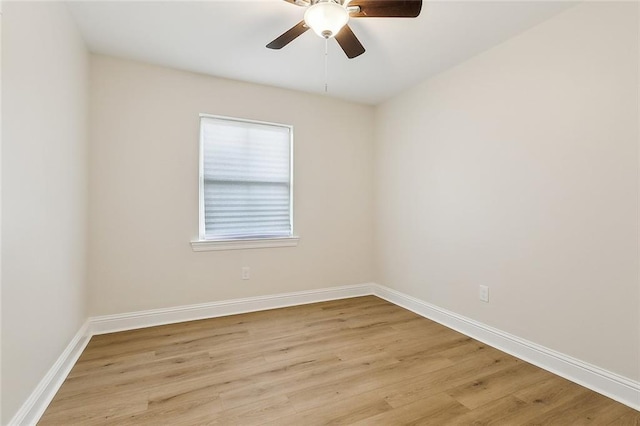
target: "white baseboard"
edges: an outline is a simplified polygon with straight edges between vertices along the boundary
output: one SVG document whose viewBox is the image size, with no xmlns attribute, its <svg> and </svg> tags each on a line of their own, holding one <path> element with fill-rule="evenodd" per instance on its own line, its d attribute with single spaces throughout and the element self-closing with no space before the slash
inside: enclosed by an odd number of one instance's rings
<svg viewBox="0 0 640 426">
<path fill-rule="evenodd" d="M 187 321 L 231 315 L 368 295 L 374 295 L 471 337 L 620 402 L 640 411 L 640 383 L 621 376 L 491 327 L 386 287 L 371 283 L 247 298 L 105 316 L 92 317 L 87 320 L 49 371 L 10 422 L 10 426 L 36 424 L 62 384 L 92 336 L 107 333 Z"/>
<path fill-rule="evenodd" d="M 91 336 L 88 332 L 88 322 L 85 322 L 50 369 L 15 415 L 8 423 L 9 426 L 14 426 L 35 425 L 39 420 L 59 389 L 85 348 L 89 341 Z"/>
<path fill-rule="evenodd" d="M 373 285 L 368 283 L 356 285 L 320 289 L 223 301 L 158 309 L 122 314 L 93 317 L 89 318 L 90 332 L 94 335 L 148 327 L 201 319 L 211 318 L 279 308 L 361 296 L 373 294 Z"/>
<path fill-rule="evenodd" d="M 635 381 L 526 340 L 486 325 L 394 290 L 374 283 L 373 288 L 373 294 L 388 301 L 464 334 L 514 356 L 590 389 L 640 411 L 640 382 Z"/>
</svg>

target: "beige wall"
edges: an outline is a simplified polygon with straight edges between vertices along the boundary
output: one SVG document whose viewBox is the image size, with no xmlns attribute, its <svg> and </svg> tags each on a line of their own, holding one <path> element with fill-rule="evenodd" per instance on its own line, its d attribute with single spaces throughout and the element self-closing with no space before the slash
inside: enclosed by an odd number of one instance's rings
<svg viewBox="0 0 640 426">
<path fill-rule="evenodd" d="M 44 376 L 80 328 L 86 317 L 85 305 L 86 193 L 87 135 L 88 55 L 74 23 L 63 5 L 52 3 L 23 3 L 3 2 L 2 49 L 2 273 L 2 424 L 6 424 Z"/>
<path fill-rule="evenodd" d="M 226 80 L 101 56 L 93 56 L 91 61 L 90 228 L 89 297 L 90 315 L 109 314 L 367 282 L 372 279 L 372 146 L 373 108 L 319 96 Z M 189 242 L 198 236 L 198 152 L 199 112 L 290 124 L 294 126 L 294 212 L 295 232 L 301 237 L 299 247 L 207 252 L 192 252 Z M 251 280 L 241 281 L 241 266 L 251 267 Z"/>
<path fill-rule="evenodd" d="M 375 177 L 377 238 L 376 249 L 377 281 L 423 300 L 636 380 L 640 379 L 640 321 L 638 257 L 638 5 L 631 3 L 584 3 L 432 79 L 377 108 Z M 479 284 L 490 286 L 490 304 L 481 303 L 477 297 Z"/>
</svg>

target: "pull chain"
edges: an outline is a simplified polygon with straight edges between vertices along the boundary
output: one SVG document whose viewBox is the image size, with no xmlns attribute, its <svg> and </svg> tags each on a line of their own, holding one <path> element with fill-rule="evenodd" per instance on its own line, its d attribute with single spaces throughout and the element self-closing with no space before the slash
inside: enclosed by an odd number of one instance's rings
<svg viewBox="0 0 640 426">
<path fill-rule="evenodd" d="M 324 90 L 326 94 L 328 91 L 328 40 L 329 39 L 325 38 L 325 81 Z"/>
</svg>

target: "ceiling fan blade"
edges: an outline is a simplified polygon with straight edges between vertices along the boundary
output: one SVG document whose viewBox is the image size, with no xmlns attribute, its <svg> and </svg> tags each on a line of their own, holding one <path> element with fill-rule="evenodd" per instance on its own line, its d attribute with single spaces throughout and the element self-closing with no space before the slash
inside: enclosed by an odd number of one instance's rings
<svg viewBox="0 0 640 426">
<path fill-rule="evenodd" d="M 420 14 L 422 6 L 422 0 L 353 0 L 347 4 L 349 7 L 358 6 L 360 10 L 353 12 L 349 15 L 353 18 L 374 17 L 416 17 Z"/>
<path fill-rule="evenodd" d="M 305 24 L 303 20 L 265 46 L 268 48 L 273 49 L 281 49 L 309 29 Z"/>
<path fill-rule="evenodd" d="M 356 57 L 364 53 L 365 49 L 348 25 L 345 25 L 338 33 L 335 37 L 336 40 L 347 56 L 347 57 L 351 59 Z"/>
</svg>

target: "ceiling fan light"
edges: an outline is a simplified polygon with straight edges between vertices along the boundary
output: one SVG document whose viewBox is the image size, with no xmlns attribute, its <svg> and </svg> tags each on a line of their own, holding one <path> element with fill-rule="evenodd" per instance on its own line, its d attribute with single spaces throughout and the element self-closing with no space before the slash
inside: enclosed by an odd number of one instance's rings
<svg viewBox="0 0 640 426">
<path fill-rule="evenodd" d="M 349 20 L 349 15 L 346 9 L 342 6 L 332 1 L 319 2 L 309 7 L 304 15 L 305 24 L 321 37 L 327 39 L 335 36 L 340 30 Z"/>
</svg>

